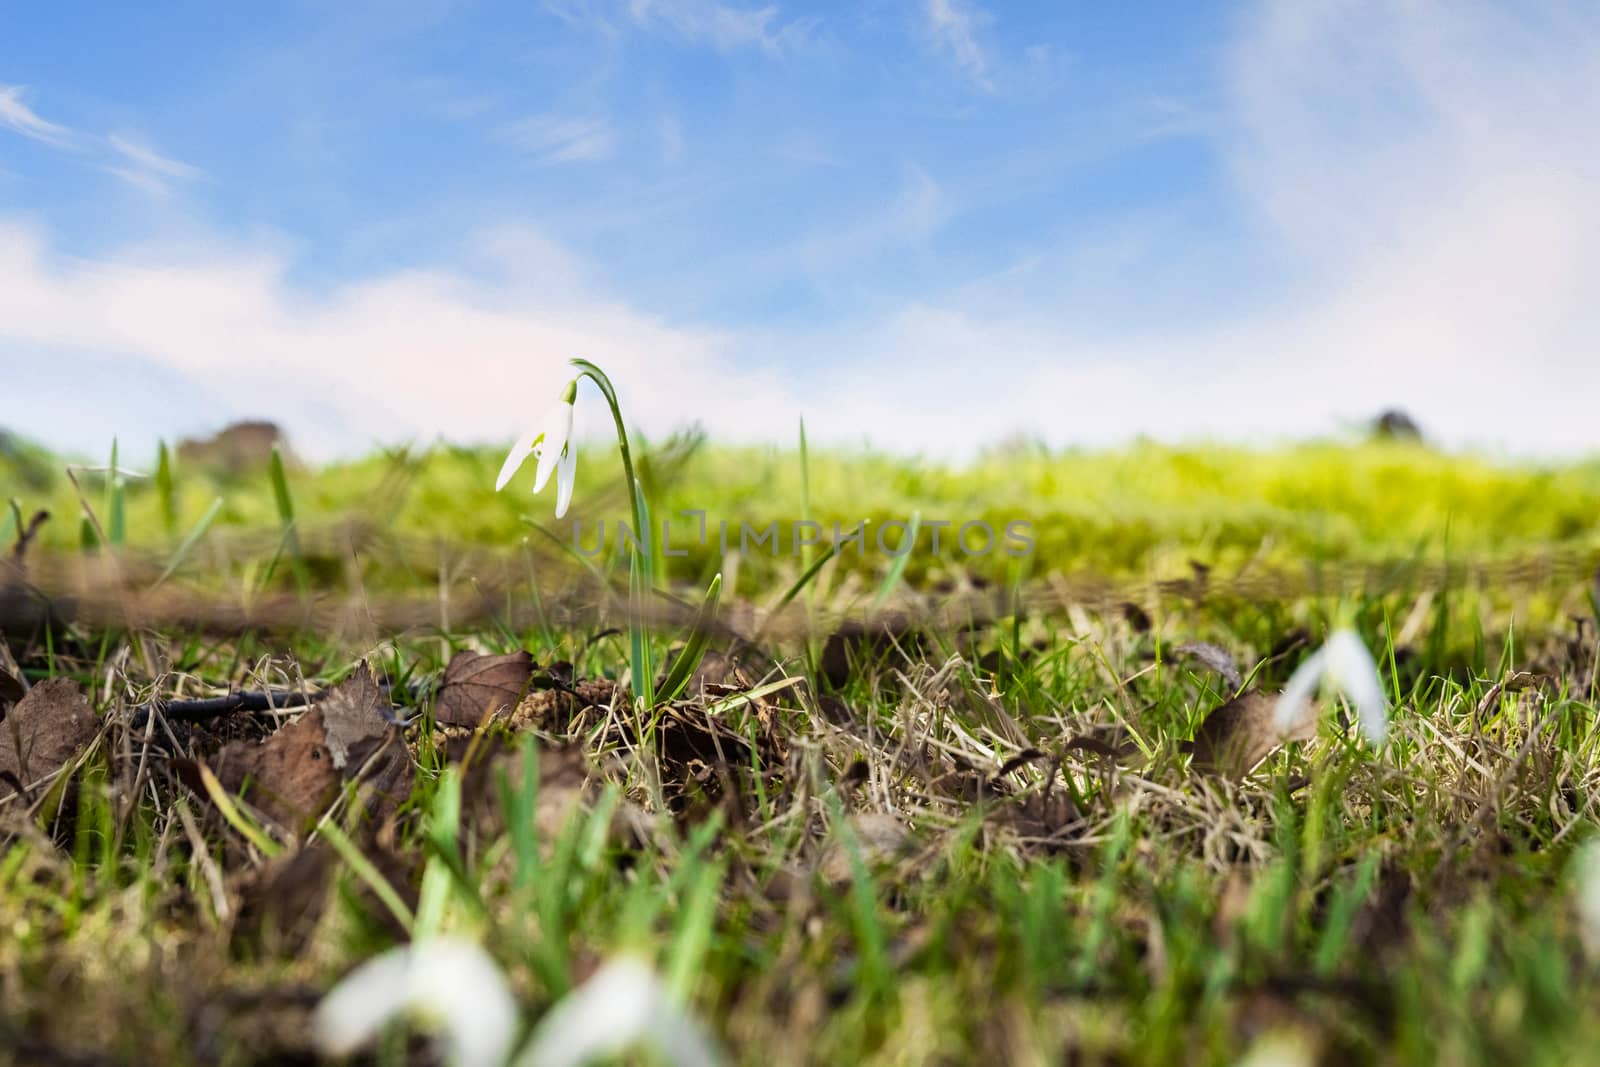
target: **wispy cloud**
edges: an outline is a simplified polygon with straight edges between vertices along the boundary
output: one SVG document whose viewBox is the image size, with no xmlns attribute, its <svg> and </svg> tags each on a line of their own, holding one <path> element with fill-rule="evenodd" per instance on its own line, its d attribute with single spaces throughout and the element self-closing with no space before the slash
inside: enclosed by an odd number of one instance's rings
<svg viewBox="0 0 1600 1067">
<path fill-rule="evenodd" d="M 783 19 L 776 4 L 752 9 L 709 0 L 630 0 L 629 13 L 634 23 L 642 27 L 662 29 L 687 42 L 704 45 L 725 52 L 754 47 L 775 54 L 796 48 L 808 40 L 819 21 L 813 18 Z"/>
<path fill-rule="evenodd" d="M 163 155 L 144 143 L 116 134 L 107 136 L 107 143 L 117 158 L 106 170 L 127 183 L 153 195 L 163 196 L 169 193 L 172 181 L 189 181 L 202 177 L 202 171 L 193 166 Z"/>
<path fill-rule="evenodd" d="M 502 125 L 497 133 L 503 142 L 533 156 L 540 162 L 549 164 L 594 161 L 610 158 L 616 147 L 616 134 L 607 119 L 596 117 L 543 115 L 530 117 Z"/>
<path fill-rule="evenodd" d="M 970 77 L 977 86 L 991 92 L 994 87 L 989 75 L 989 62 L 986 52 L 978 40 L 978 29 L 989 21 L 989 15 L 983 9 L 960 0 L 925 0 L 924 9 L 928 31 L 939 49 L 948 55 L 955 65 Z"/>
<path fill-rule="evenodd" d="M 57 147 L 71 147 L 76 139 L 75 134 L 66 127 L 46 120 L 37 114 L 27 103 L 27 87 L 18 85 L 0 86 L 0 126 L 34 140 Z"/>
<path fill-rule="evenodd" d="M 528 233 L 486 233 L 459 267 L 377 273 L 312 293 L 291 282 L 292 263 L 275 251 L 219 235 L 170 247 L 145 246 L 85 259 L 55 253 L 39 229 L 0 220 L 0 377 L 24 379 L 48 352 L 102 366 L 112 359 L 122 384 L 156 371 L 206 391 L 222 404 L 209 417 L 217 423 L 252 414 L 280 419 L 307 455 L 324 458 L 402 437 L 508 440 L 535 414 L 528 399 L 558 393 L 571 356 L 583 354 L 605 366 L 618 382 L 628 414 L 651 432 L 679 427 L 713 414 L 719 430 L 737 439 L 758 440 L 792 395 L 779 373 L 737 361 L 728 335 L 709 327 L 667 323 L 584 281 L 581 267 L 550 245 L 528 257 L 513 250 L 530 247 Z M 8 427 L 64 446 L 101 446 L 117 426 L 149 424 L 148 418 L 109 399 L 100 406 L 39 404 L 7 413 Z M 704 398 L 737 394 L 742 403 L 718 416 Z M 326 418 L 331 401 L 340 417 Z"/>
</svg>

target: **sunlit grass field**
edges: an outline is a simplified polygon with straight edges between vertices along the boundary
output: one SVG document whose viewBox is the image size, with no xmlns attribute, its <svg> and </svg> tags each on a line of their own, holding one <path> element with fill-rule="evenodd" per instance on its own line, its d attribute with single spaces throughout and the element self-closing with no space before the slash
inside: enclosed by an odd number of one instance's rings
<svg viewBox="0 0 1600 1067">
<path fill-rule="evenodd" d="M 1332 441 L 1265 449 L 1154 445 L 1066 453 L 1018 442 L 959 467 L 861 451 L 719 447 L 688 437 L 635 446 L 651 517 L 673 521 L 674 547 L 656 543 L 644 655 L 631 643 L 628 559 L 613 544 L 592 559 L 573 549 L 572 526 L 630 517 L 615 451 L 583 450 L 572 511 L 559 523 L 525 477 L 494 493 L 502 451 L 412 447 L 317 469 L 266 464 L 230 474 L 157 463 L 118 480 L 12 441 L 0 463 L 4 542 L 49 510 L 17 568 L 0 572 L 0 628 L 21 681 L 75 680 L 96 722 L 52 761 L 54 733 L 22 738 L 17 711 L 0 720 L 0 835 L 0 1049 L 18 1062 L 317 1063 L 312 1010 L 354 964 L 394 945 L 447 936 L 483 945 L 506 975 L 527 1032 L 608 959 L 639 956 L 732 1062 L 791 1063 L 1583 1063 L 1600 1047 L 1600 957 L 1587 951 L 1575 857 L 1596 828 L 1600 462 L 1539 465 L 1441 453 L 1407 441 Z M 1339 699 L 1326 699 L 1314 738 L 1286 741 L 1212 711 L 1269 700 L 1333 630 L 1349 627 L 1373 655 L 1392 716 L 1385 745 L 1368 743 Z M 689 535 L 702 511 L 710 524 L 817 522 L 823 544 L 723 553 Z M 930 551 L 928 523 L 1028 523 L 1031 553 Z M 347 760 L 332 707 L 360 687 L 365 662 L 378 689 L 361 690 L 375 754 Z M 357 1055 L 384 1065 L 438 1061 L 421 1024 L 393 1026 Z M 207 709 L 196 702 L 235 691 L 269 694 L 287 713 Z M 904 559 L 877 549 L 872 530 L 914 520 L 921 539 Z M 502 656 L 494 685 L 463 686 L 461 652 Z M 829 554 L 828 540 L 866 520 L 862 549 Z M 640 702 L 635 665 L 648 661 L 664 699 Z M 674 695 L 673 666 L 704 651 Z M 720 572 L 716 610 L 701 598 Z"/>
</svg>

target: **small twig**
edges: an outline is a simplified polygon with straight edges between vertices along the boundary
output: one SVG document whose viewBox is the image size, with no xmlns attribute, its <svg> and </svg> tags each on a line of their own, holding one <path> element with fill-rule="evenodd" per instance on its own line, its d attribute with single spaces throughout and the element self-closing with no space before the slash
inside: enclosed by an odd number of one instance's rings
<svg viewBox="0 0 1600 1067">
<path fill-rule="evenodd" d="M 19 531 L 11 553 L 11 563 L 20 570 L 24 565 L 26 552 L 43 523 L 50 518 L 50 511 L 40 509 L 33 514 L 24 528 Z"/>
</svg>

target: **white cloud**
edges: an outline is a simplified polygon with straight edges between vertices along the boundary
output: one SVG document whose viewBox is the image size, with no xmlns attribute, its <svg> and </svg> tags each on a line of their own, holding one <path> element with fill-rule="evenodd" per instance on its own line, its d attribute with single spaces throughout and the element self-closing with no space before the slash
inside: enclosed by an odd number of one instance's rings
<svg viewBox="0 0 1600 1067">
<path fill-rule="evenodd" d="M 989 77 L 989 62 L 984 49 L 977 39 L 978 28 L 989 20 L 989 15 L 982 9 L 959 0 L 925 0 L 924 9 L 928 30 L 939 48 L 948 54 L 957 67 L 969 76 L 977 86 L 987 91 L 992 90 L 993 85 Z"/>
<path fill-rule="evenodd" d="M 189 181 L 202 177 L 202 172 L 196 167 L 162 155 L 142 142 L 117 134 L 107 136 L 107 143 L 117 156 L 117 161 L 105 169 L 127 183 L 154 195 L 163 196 L 169 193 L 172 181 Z"/>
<path fill-rule="evenodd" d="M 1266 5 L 1238 43 L 1230 62 L 1236 123 L 1230 148 L 1241 191 L 1260 207 L 1281 250 L 1305 279 L 1306 294 L 1280 317 L 1296 370 L 1315 362 L 1309 386 L 1333 367 L 1369 392 L 1381 386 L 1430 413 L 1430 421 L 1453 436 L 1525 437 L 1553 443 L 1600 445 L 1587 405 L 1568 397 L 1600 396 L 1600 315 L 1587 284 L 1600 270 L 1600 147 L 1591 134 L 1600 103 L 1600 20 L 1594 8 L 1539 5 L 1511 9 L 1468 3 L 1439 6 L 1398 5 L 1372 0 Z"/>
<path fill-rule="evenodd" d="M 794 49 L 806 43 L 818 22 L 811 18 L 783 20 L 776 5 L 753 8 L 740 7 L 709 0 L 629 0 L 629 13 L 634 22 L 642 27 L 663 29 L 686 42 L 706 45 L 718 51 L 729 52 L 752 47 L 775 54 Z"/>
<path fill-rule="evenodd" d="M 74 133 L 65 127 L 42 118 L 26 103 L 27 86 L 0 86 L 0 126 L 27 137 L 57 147 L 70 147 L 75 139 Z"/>
<path fill-rule="evenodd" d="M 541 162 L 550 164 L 597 161 L 610 157 L 616 149 L 616 135 L 608 120 L 597 117 L 542 115 L 523 119 L 503 125 L 498 131 L 502 141 L 533 156 Z"/>
<path fill-rule="evenodd" d="M 568 358 L 586 355 L 614 374 L 629 416 L 652 431 L 663 431 L 714 415 L 718 431 L 758 440 L 791 395 L 777 374 L 735 363 L 730 338 L 714 331 L 665 323 L 584 286 L 572 261 L 532 234 L 514 232 L 485 234 L 474 273 L 445 269 L 381 274 L 314 296 L 290 285 L 283 257 L 219 240 L 203 246 L 137 248 L 91 260 L 56 256 L 41 233 L 21 224 L 0 224 L 0 378 L 10 379 L 44 354 L 94 354 L 125 361 L 130 380 L 143 365 L 175 373 L 233 406 L 214 412 L 213 422 L 254 414 L 282 420 L 299 447 L 315 458 L 363 450 L 376 441 L 439 435 L 466 441 L 509 439 L 558 392 Z M 85 450 L 104 448 L 105 440 L 62 440 L 56 417 L 47 412 L 7 412 L 13 428 Z M 129 416 L 112 409 L 93 420 L 107 440 Z M 336 420 L 319 413 L 331 401 L 341 414 Z M 516 249 L 539 253 L 525 262 Z"/>
<path fill-rule="evenodd" d="M 1246 211 L 1257 211 L 1266 253 L 1284 274 L 1273 304 L 1179 328 L 1096 321 L 1079 310 L 964 291 L 918 300 L 874 328 L 824 342 L 851 351 L 853 371 L 819 379 L 833 423 L 879 427 L 889 442 L 935 444 L 959 424 L 962 448 L 1026 427 L 1056 441 L 1109 443 L 1145 432 L 1164 439 L 1203 436 L 1237 440 L 1320 435 L 1400 405 L 1441 442 L 1539 454 L 1600 453 L 1595 409 L 1600 395 L 1600 312 L 1589 281 L 1600 274 L 1600 144 L 1590 134 L 1600 106 L 1600 12 L 1587 7 L 1398 6 L 1377 0 L 1298 1 L 1256 7 L 1227 60 L 1231 93 L 1213 127 Z M 885 382 L 894 383 L 893 415 L 880 407 Z"/>
</svg>

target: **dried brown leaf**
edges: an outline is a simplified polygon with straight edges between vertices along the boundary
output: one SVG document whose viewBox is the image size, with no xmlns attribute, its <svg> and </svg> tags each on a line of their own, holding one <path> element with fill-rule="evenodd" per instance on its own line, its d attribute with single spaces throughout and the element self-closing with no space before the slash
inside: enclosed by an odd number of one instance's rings
<svg viewBox="0 0 1600 1067">
<path fill-rule="evenodd" d="M 1315 735 L 1316 725 L 1314 717 L 1306 717 L 1286 734 L 1280 732 L 1273 720 L 1278 694 L 1252 689 L 1215 708 L 1197 730 L 1192 743 L 1194 769 L 1233 780 L 1243 779 L 1271 753 L 1287 742 L 1308 739 Z"/>
<path fill-rule="evenodd" d="M 315 708 L 288 722 L 259 744 L 233 742 L 220 751 L 215 761 L 215 773 L 226 789 L 239 793 L 271 820 L 296 833 L 322 814 L 338 793 L 341 782 L 360 776 L 368 790 L 364 795 L 370 816 L 379 820 L 394 810 L 409 792 L 410 764 L 397 730 L 386 714 L 388 703 L 366 663 L 330 693 Z"/>
<path fill-rule="evenodd" d="M 515 709 L 528 689 L 534 670 L 533 658 L 525 649 L 506 655 L 487 655 L 465 650 L 456 654 L 447 665 L 435 708 L 435 721 L 443 725 L 476 727 L 488 717 Z"/>
<path fill-rule="evenodd" d="M 229 792 L 241 794 L 247 802 L 276 823 L 297 832 L 322 813 L 336 796 L 341 777 L 329 751 L 320 711 L 314 709 L 285 724 L 261 743 L 233 742 L 223 748 L 214 759 L 215 776 Z"/>
<path fill-rule="evenodd" d="M 99 721 L 77 683 L 70 679 L 58 678 L 43 682 L 29 690 L 0 723 L 0 800 L 14 795 L 18 783 L 30 792 L 35 785 L 78 758 L 98 734 Z"/>
<path fill-rule="evenodd" d="M 352 761 L 357 765 L 392 733 L 389 703 L 371 670 L 363 662 L 351 676 L 328 693 L 319 704 L 327 747 L 335 769 L 347 772 Z"/>
</svg>

